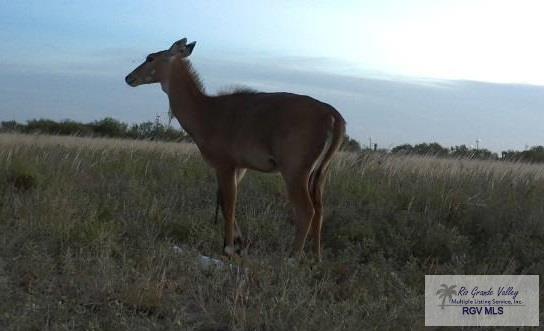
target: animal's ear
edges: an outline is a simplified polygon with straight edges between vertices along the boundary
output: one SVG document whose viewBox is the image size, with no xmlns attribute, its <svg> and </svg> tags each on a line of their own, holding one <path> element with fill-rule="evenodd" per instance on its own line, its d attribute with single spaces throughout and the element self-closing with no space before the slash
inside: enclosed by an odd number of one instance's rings
<svg viewBox="0 0 544 331">
<path fill-rule="evenodd" d="M 187 56 L 191 55 L 194 48 L 196 44 L 196 41 L 190 43 L 185 46 L 186 48 L 186 56 Z"/>
<path fill-rule="evenodd" d="M 169 50 L 170 55 L 171 54 L 175 54 L 180 52 L 184 50 L 187 42 L 187 38 L 183 38 L 173 43 Z"/>
</svg>

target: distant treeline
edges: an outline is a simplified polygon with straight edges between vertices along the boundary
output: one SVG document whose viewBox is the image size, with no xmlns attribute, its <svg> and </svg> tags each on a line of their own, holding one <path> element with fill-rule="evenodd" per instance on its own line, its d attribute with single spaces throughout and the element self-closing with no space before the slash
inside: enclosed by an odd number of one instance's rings
<svg viewBox="0 0 544 331">
<path fill-rule="evenodd" d="M 449 148 L 444 147 L 437 143 L 422 143 L 414 145 L 408 144 L 404 144 L 394 147 L 390 150 L 377 148 L 377 144 L 374 144 L 372 149 L 365 147 L 363 148 L 357 141 L 346 136 L 344 144 L 344 149 L 349 151 L 358 152 L 369 152 L 386 154 L 411 155 L 438 156 L 436 157 L 451 158 L 476 159 L 487 160 L 498 160 L 519 161 L 535 163 L 544 163 L 544 146 L 535 146 L 527 150 L 521 151 L 516 151 L 510 150 L 506 151 L 502 151 L 500 155 L 485 148 L 472 148 L 465 145 L 454 146 Z"/>
<path fill-rule="evenodd" d="M 406 144 L 397 146 L 391 149 L 390 153 L 397 154 L 433 155 L 440 157 L 465 158 L 473 159 L 496 160 L 522 161 L 525 162 L 544 162 L 544 146 L 536 146 L 524 151 L 502 151 L 500 155 L 483 148 L 470 148 L 465 145 L 454 146 L 449 148 L 444 147 L 437 143 L 423 143 L 414 145 Z"/>
<path fill-rule="evenodd" d="M 104 119 L 88 123 L 82 123 L 69 120 L 64 120 L 59 122 L 46 119 L 31 120 L 24 124 L 13 121 L 7 121 L 1 122 L 0 130 L 4 132 L 36 133 L 58 135 L 68 135 L 121 138 L 141 139 L 171 141 L 190 141 L 190 137 L 183 131 L 164 125 L 159 122 L 153 122 L 149 121 L 138 124 L 129 125 L 112 118 L 104 118 Z"/>
<path fill-rule="evenodd" d="M 397 146 L 391 149 L 391 153 L 400 154 L 434 155 L 440 157 L 466 158 L 481 159 L 499 159 L 499 155 L 484 148 L 475 149 L 467 147 L 466 145 L 455 146 L 448 148 L 444 147 L 437 143 L 423 143 L 414 145 L 406 144 Z"/>
<path fill-rule="evenodd" d="M 59 122 L 46 119 L 37 119 L 29 121 L 25 124 L 14 121 L 6 121 L 0 122 L 0 132 L 40 133 L 45 134 L 124 138 L 169 141 L 191 141 L 190 137 L 182 130 L 176 129 L 158 122 L 149 121 L 131 125 L 109 117 L 89 123 L 82 123 L 69 120 L 64 120 Z M 390 150 L 378 149 L 375 144 L 372 150 L 379 153 L 386 153 L 410 155 L 431 155 L 441 157 L 500 160 L 532 162 L 544 162 L 544 146 L 536 146 L 524 151 L 503 151 L 500 155 L 483 148 L 475 149 L 462 145 L 446 148 L 437 143 L 422 143 L 414 145 L 406 144 L 396 146 Z M 360 143 L 346 135 L 342 150 L 357 152 L 365 152 L 371 149 L 361 147 Z"/>
</svg>

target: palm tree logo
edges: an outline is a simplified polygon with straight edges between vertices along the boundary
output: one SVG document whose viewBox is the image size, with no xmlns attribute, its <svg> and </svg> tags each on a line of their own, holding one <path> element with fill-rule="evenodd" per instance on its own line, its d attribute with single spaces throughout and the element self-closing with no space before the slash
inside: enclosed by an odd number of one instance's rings
<svg viewBox="0 0 544 331">
<path fill-rule="evenodd" d="M 448 286 L 445 284 L 441 284 L 442 289 L 441 287 L 436 293 L 439 297 L 439 299 L 442 299 L 441 308 L 442 309 L 444 309 L 445 303 L 446 298 L 452 299 L 452 295 L 456 295 L 456 291 L 453 289 L 457 286 L 456 285 Z"/>
</svg>

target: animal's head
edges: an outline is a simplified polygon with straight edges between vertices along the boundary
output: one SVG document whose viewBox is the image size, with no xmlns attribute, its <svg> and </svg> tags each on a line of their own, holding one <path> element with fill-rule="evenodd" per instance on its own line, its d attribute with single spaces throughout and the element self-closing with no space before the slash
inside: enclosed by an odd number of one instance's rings
<svg viewBox="0 0 544 331">
<path fill-rule="evenodd" d="M 187 44 L 187 39 L 183 37 L 183 39 L 176 41 L 169 49 L 152 53 L 147 56 L 145 61 L 132 71 L 125 79 L 127 84 L 133 87 L 144 84 L 148 84 L 160 82 L 164 82 L 167 78 L 169 70 L 170 62 L 188 57 L 192 52 L 197 42 L 194 42 Z"/>
</svg>

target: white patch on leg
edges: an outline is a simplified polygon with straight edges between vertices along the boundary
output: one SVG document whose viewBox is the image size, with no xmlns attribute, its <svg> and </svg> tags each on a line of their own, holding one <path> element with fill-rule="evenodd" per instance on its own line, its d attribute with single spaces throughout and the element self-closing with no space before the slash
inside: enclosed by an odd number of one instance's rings
<svg viewBox="0 0 544 331">
<path fill-rule="evenodd" d="M 235 250 L 234 247 L 229 246 L 225 246 L 224 251 L 228 256 L 233 256 L 235 254 Z"/>
</svg>

